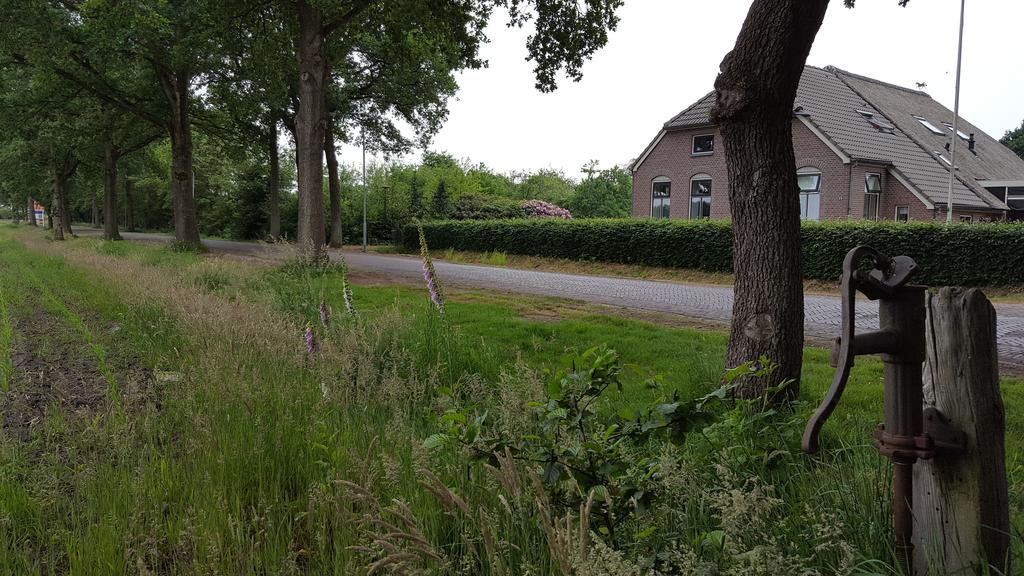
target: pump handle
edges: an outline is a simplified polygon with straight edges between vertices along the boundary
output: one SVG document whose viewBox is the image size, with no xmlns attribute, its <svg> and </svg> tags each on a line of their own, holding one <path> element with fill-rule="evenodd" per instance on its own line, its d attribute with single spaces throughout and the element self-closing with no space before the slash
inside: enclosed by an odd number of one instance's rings
<svg viewBox="0 0 1024 576">
<path fill-rule="evenodd" d="M 815 453 L 819 450 L 818 438 L 822 426 L 834 410 L 846 386 L 857 350 L 855 336 L 855 310 L 856 292 L 860 291 L 871 300 L 888 297 L 907 282 L 916 269 L 916 265 L 912 259 L 905 256 L 889 257 L 868 246 L 859 246 L 849 251 L 844 259 L 841 283 L 842 311 L 841 335 L 838 339 L 838 353 L 833 349 L 832 363 L 837 369 L 831 386 L 825 398 L 807 423 L 802 440 L 802 449 L 808 453 Z M 861 353 L 874 353 L 879 343 L 884 343 L 888 334 L 877 334 L 875 338 L 863 342 Z M 871 258 L 874 267 L 869 271 L 861 268 L 860 263 L 865 258 Z"/>
</svg>

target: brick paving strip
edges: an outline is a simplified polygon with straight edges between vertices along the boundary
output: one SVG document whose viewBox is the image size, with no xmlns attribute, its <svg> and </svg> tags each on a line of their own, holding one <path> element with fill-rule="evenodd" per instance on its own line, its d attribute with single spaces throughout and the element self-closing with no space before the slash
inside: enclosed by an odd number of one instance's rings
<svg viewBox="0 0 1024 576">
<path fill-rule="evenodd" d="M 729 323 L 733 301 L 732 287 L 546 272 L 511 268 L 449 263 L 436 260 L 435 265 L 440 281 L 453 285 L 571 299 L 592 303 L 671 314 L 719 323 Z M 1024 304 L 997 303 L 997 338 L 1001 362 L 1019 372 L 1024 366 Z M 417 257 L 368 253 L 346 250 L 344 256 L 351 270 L 418 282 L 422 281 L 421 263 Z M 838 334 L 841 320 L 839 298 L 835 296 L 810 294 L 805 296 L 805 332 L 810 338 L 830 339 Z M 274 247 L 255 243 L 209 239 L 203 241 L 211 251 L 258 257 L 266 254 Z M 857 304 L 857 329 L 868 330 L 878 325 L 878 304 L 860 298 Z M 144 241 L 169 241 L 170 236 L 154 234 L 121 233 L 126 239 Z M 91 235 L 99 231 L 79 229 L 78 234 Z"/>
</svg>

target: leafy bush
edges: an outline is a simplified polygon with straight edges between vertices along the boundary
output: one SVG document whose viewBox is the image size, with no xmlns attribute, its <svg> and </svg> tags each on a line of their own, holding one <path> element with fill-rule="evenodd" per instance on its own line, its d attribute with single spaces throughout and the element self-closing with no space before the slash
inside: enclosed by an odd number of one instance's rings
<svg viewBox="0 0 1024 576">
<path fill-rule="evenodd" d="M 513 200 L 500 197 L 490 197 L 478 194 L 468 193 L 459 197 L 454 203 L 451 216 L 452 220 L 483 220 L 523 218 L 525 214 L 524 210 L 520 204 Z"/>
<path fill-rule="evenodd" d="M 514 254 L 725 272 L 732 272 L 732 239 L 730 222 L 724 221 L 678 221 L 643 219 L 621 220 L 604 219 L 566 220 L 549 218 L 530 220 L 439 222 L 424 223 L 424 230 L 432 247 L 472 251 L 502 251 Z M 888 255 L 908 255 L 920 266 L 915 282 L 936 285 L 998 286 L 1024 284 L 1024 252 L 1012 248 L 1024 244 L 1024 225 L 1014 223 L 960 224 L 949 226 L 928 222 L 805 222 L 801 229 L 806 279 L 838 280 L 845 252 L 858 245 L 869 245 Z M 404 238 L 416 238 L 415 233 Z"/>
<path fill-rule="evenodd" d="M 797 454 L 808 405 L 777 411 L 770 408 L 772 396 L 782 392 L 786 383 L 752 399 L 737 399 L 733 392 L 743 378 L 768 376 L 778 366 L 766 358 L 726 371 L 719 386 L 703 397 L 681 400 L 677 393 L 662 389 L 658 377 L 646 379 L 648 402 L 628 402 L 623 392 L 627 372 L 616 352 L 601 345 L 565 359 L 565 368 L 549 372 L 542 397 L 524 404 L 529 423 L 513 432 L 482 409 L 449 409 L 436 419 L 442 430 L 428 437 L 422 445 L 440 455 L 459 450 L 467 467 L 486 470 L 499 479 L 493 489 L 503 491 L 494 515 L 524 514 L 522 507 L 508 505 L 519 486 L 532 483 L 535 509 L 527 512 L 525 525 L 543 525 L 553 560 L 563 574 L 616 575 L 720 574 L 724 575 L 849 574 L 862 553 L 850 540 L 881 512 L 869 508 L 870 521 L 857 517 L 848 524 L 837 514 L 808 507 L 789 507 L 790 488 L 814 492 L 820 467 Z M 476 514 L 455 494 L 429 482 L 428 489 L 453 509 L 461 505 L 466 520 L 490 515 Z M 854 476 L 844 478 L 841 490 L 854 489 Z M 488 538 L 484 528 L 474 526 L 482 539 Z"/>
</svg>

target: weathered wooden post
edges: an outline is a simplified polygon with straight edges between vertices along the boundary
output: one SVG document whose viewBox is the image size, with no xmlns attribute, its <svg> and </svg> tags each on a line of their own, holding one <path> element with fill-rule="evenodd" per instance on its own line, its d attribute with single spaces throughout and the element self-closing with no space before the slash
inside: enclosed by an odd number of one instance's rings
<svg viewBox="0 0 1024 576">
<path fill-rule="evenodd" d="M 914 517 L 914 565 L 916 574 L 977 574 L 985 562 L 1009 575 L 1009 535 L 1008 500 L 1004 442 L 1005 418 L 999 383 L 995 310 L 983 293 L 976 289 L 942 288 L 938 293 L 927 295 L 926 361 L 924 376 L 925 419 L 944 417 L 952 427 L 964 432 L 965 452 L 953 455 L 940 454 L 915 466 L 912 510 Z"/>
</svg>

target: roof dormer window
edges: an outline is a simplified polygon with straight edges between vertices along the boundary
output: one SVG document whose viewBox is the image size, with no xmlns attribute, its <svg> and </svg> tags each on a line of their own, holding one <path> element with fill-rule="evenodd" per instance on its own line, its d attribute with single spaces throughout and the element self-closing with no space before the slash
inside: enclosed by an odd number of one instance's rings
<svg viewBox="0 0 1024 576">
<path fill-rule="evenodd" d="M 943 131 L 931 123 L 924 117 L 914 115 L 913 117 L 927 129 L 934 134 L 939 135 L 944 135 Z"/>
</svg>

